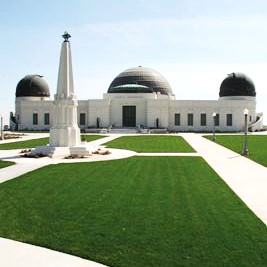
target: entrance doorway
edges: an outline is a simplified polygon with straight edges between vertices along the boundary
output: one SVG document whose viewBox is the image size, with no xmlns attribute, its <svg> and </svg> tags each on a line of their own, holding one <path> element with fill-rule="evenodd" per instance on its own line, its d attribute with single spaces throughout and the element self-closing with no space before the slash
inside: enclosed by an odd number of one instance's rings
<svg viewBox="0 0 267 267">
<path fill-rule="evenodd" d="M 136 106 L 123 106 L 122 109 L 122 117 L 123 127 L 136 127 Z"/>
</svg>

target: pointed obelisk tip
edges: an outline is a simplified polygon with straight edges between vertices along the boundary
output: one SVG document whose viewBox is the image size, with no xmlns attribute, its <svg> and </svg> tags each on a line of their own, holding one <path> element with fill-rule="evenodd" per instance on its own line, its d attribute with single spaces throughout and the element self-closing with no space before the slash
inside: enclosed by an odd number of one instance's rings
<svg viewBox="0 0 267 267">
<path fill-rule="evenodd" d="M 68 40 L 71 36 L 66 30 L 62 36 L 64 38 L 64 42 L 68 42 Z"/>
</svg>

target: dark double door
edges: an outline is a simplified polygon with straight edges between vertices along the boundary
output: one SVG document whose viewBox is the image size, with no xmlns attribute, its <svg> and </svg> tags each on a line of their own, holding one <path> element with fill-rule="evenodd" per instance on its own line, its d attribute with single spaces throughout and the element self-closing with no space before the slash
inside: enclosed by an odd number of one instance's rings
<svg viewBox="0 0 267 267">
<path fill-rule="evenodd" d="M 122 117 L 123 127 L 136 127 L 136 106 L 123 106 L 122 109 Z"/>
</svg>

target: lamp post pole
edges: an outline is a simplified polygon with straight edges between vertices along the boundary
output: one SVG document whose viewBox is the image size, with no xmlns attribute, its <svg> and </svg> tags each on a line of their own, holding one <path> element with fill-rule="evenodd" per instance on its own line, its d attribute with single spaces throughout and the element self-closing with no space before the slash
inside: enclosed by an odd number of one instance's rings
<svg viewBox="0 0 267 267">
<path fill-rule="evenodd" d="M 1 121 L 0 125 L 1 123 L 0 128 L 0 137 L 2 141 L 3 139 L 3 131 L 2 133 L 3 129 L 3 117 L 4 116 L 0 115 L 1 119 Z"/>
<path fill-rule="evenodd" d="M 242 155 L 247 156 L 249 154 L 248 147 L 248 142 L 247 138 L 248 130 L 248 114 L 249 112 L 247 108 L 243 110 L 243 112 L 245 120 L 244 138 L 244 144 L 242 152 Z"/>
<path fill-rule="evenodd" d="M 215 141 L 216 141 L 215 130 L 215 124 L 216 116 L 216 112 L 213 112 L 212 117 L 213 115 L 213 136 L 212 140 Z"/>
</svg>

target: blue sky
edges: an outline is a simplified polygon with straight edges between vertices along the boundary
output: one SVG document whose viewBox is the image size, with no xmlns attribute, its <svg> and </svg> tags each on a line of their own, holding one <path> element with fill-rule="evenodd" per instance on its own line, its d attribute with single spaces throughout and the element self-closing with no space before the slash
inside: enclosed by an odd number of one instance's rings
<svg viewBox="0 0 267 267">
<path fill-rule="evenodd" d="M 134 0 L 77 0 L 73 1 L 53 0 L 40 1 L 24 0 L 2 0 L 0 12 L 0 30 L 1 34 L 0 51 L 0 83 L 1 87 L 0 114 L 4 115 L 6 123 L 10 111 L 14 111 L 15 89 L 19 80 L 28 74 L 41 74 L 49 84 L 52 98 L 56 90 L 60 48 L 63 40 L 61 36 L 66 29 L 72 36 L 71 40 L 75 90 L 78 99 L 101 98 L 116 75 L 128 68 L 140 65 L 156 69 L 164 75 L 171 85 L 177 99 L 204 99 L 213 100 L 218 98 L 219 88 L 222 81 L 228 73 L 237 72 L 245 72 L 256 84 L 258 111 L 262 111 L 266 114 L 265 125 L 267 120 L 267 0 L 223 0 L 219 1 L 215 0 Z"/>
</svg>

